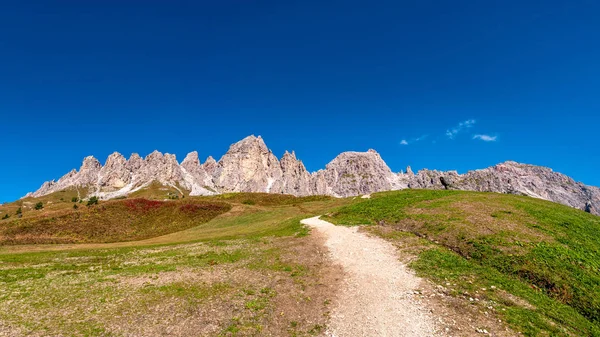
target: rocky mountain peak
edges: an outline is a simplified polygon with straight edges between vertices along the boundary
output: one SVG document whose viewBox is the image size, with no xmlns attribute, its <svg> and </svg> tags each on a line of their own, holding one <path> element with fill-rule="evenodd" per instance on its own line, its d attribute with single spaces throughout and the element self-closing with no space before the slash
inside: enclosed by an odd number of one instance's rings
<svg viewBox="0 0 600 337">
<path fill-rule="evenodd" d="M 157 150 L 154 150 L 153 152 L 149 154 L 145 157 L 145 161 L 150 162 L 162 161 L 164 156 L 162 153 Z"/>
<path fill-rule="evenodd" d="M 274 184 L 281 179 L 282 173 L 279 161 L 268 148 L 261 137 L 256 137 L 252 135 L 232 145 L 225 155 L 219 160 L 217 168 L 212 172 L 216 186 L 226 191 L 235 192 L 240 192 L 257 191 L 268 192 L 280 190 L 280 184 Z"/>
<path fill-rule="evenodd" d="M 100 162 L 93 156 L 88 156 L 84 158 L 80 171 L 96 170 L 100 168 L 102 166 Z"/>
<path fill-rule="evenodd" d="M 122 188 L 130 182 L 131 178 L 131 172 L 127 166 L 128 161 L 126 160 L 124 156 L 117 152 L 113 152 L 107 159 L 105 165 L 101 169 L 99 174 L 98 185 L 98 190 L 108 190 L 113 191 Z"/>
<path fill-rule="evenodd" d="M 202 165 L 202 167 L 206 173 L 210 176 L 213 176 L 216 171 L 218 165 L 215 159 L 211 156 L 209 156 Z"/>
<path fill-rule="evenodd" d="M 271 151 L 260 136 L 251 135 L 232 145 L 217 163 L 213 157 L 208 157 L 202 165 L 196 151 L 190 152 L 179 165 L 175 155 L 154 151 L 144 158 L 135 153 L 127 160 L 117 151 L 108 157 L 104 166 L 92 156 L 85 158 L 79 171 L 73 170 L 56 181 L 45 182 L 36 193 L 27 195 L 37 197 L 73 187 L 88 187 L 92 194 L 107 198 L 125 195 L 145 187 L 154 181 L 179 189 L 185 189 L 192 195 L 206 195 L 228 192 L 263 192 L 302 195 L 324 194 L 342 197 L 366 194 L 374 192 L 407 188 L 450 189 L 519 194 L 553 201 L 584 210 L 594 214 L 600 214 L 600 189 L 577 182 L 565 175 L 555 172 L 548 168 L 509 161 L 484 169 L 471 171 L 461 175 L 454 171 L 419 170 L 415 175 L 410 166 L 406 168 L 406 174 L 394 174 L 376 151 L 371 149 L 365 152 L 343 152 L 327 164 L 326 168 L 310 174 L 294 152 L 285 151 L 280 161 Z"/>
<path fill-rule="evenodd" d="M 262 136 L 257 136 L 251 135 L 238 142 L 231 145 L 227 153 L 229 154 L 234 153 L 248 153 L 253 151 L 257 152 L 266 153 L 270 152 L 270 151 L 261 137 Z"/>
<path fill-rule="evenodd" d="M 180 165 L 179 164 L 176 158 L 176 155 L 174 154 L 165 153 L 164 156 L 164 158 L 165 162 L 171 165 L 173 164 L 178 165 Z"/>
<path fill-rule="evenodd" d="M 191 165 L 191 164 L 200 166 L 200 162 L 199 157 L 197 151 L 193 151 L 187 154 L 187 155 L 182 162 L 181 165 Z"/>
<path fill-rule="evenodd" d="M 110 155 L 109 155 L 105 163 L 104 167 L 113 167 L 122 165 L 124 166 L 127 161 L 125 157 L 121 154 L 118 152 L 114 152 Z"/>
<path fill-rule="evenodd" d="M 286 151 L 280 161 L 282 175 L 281 180 L 281 192 L 283 193 L 303 196 L 312 194 L 312 178 L 310 174 L 306 169 L 302 161 L 297 159 L 294 151 L 290 152 Z M 279 189 L 279 183 L 275 186 Z"/>
<path fill-rule="evenodd" d="M 188 154 L 180 166 L 183 172 L 183 177 L 186 187 L 187 185 L 191 195 L 211 195 L 216 194 L 212 176 L 206 172 L 205 168 L 207 163 L 216 166 L 216 163 L 210 156 L 205 165 L 201 165 L 199 159 L 197 151 L 194 151 Z M 209 159 L 212 159 L 210 162 Z"/>
<path fill-rule="evenodd" d="M 199 160 L 198 154 L 196 151 L 189 153 L 186 157 L 182 162 L 180 166 L 188 172 L 192 174 L 200 174 L 200 172 L 204 173 L 205 175 L 205 172 Z"/>
<path fill-rule="evenodd" d="M 326 166 L 326 168 L 330 166 L 337 168 L 341 168 L 341 166 L 348 166 L 355 170 L 359 170 L 369 168 L 379 169 L 391 173 L 391 171 L 387 165 L 376 151 L 358 152 L 352 151 L 348 151 L 340 154 Z"/>
<path fill-rule="evenodd" d="M 281 161 L 283 162 L 285 160 L 294 160 L 298 159 L 296 157 L 295 151 L 292 151 L 291 153 L 286 150 L 283 156 L 282 157 Z"/>
<path fill-rule="evenodd" d="M 59 181 L 63 179 L 68 179 L 74 176 L 78 173 L 76 169 L 73 169 L 70 171 L 65 175 L 59 179 Z"/>
<path fill-rule="evenodd" d="M 76 184 L 79 186 L 86 186 L 92 184 L 97 181 L 100 171 L 102 167 L 101 163 L 95 158 L 92 156 L 87 156 L 84 160 L 82 165 L 77 175 L 76 174 L 77 180 Z"/>
<path fill-rule="evenodd" d="M 138 170 L 145 164 L 144 159 L 142 159 L 140 155 L 136 153 L 132 153 L 130 157 L 126 163 L 126 167 L 129 171 L 133 172 Z"/>
<path fill-rule="evenodd" d="M 368 194 L 373 192 L 392 189 L 398 179 L 396 175 L 392 173 L 390 169 L 380 156 L 376 151 L 369 151 L 365 152 L 343 152 L 327 165 L 325 171 L 325 179 L 335 195 L 346 196 Z"/>
</svg>

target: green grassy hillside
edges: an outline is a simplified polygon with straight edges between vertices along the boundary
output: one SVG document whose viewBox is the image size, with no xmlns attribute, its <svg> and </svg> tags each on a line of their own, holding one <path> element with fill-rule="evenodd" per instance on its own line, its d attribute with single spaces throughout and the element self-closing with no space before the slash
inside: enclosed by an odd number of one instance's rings
<svg viewBox="0 0 600 337">
<path fill-rule="evenodd" d="M 230 204 L 219 202 L 211 202 L 202 200 L 170 201 L 161 201 L 142 199 L 128 199 L 103 202 L 98 205 L 82 206 L 75 210 L 71 210 L 63 214 L 45 215 L 12 220 L 0 225 L 0 244 L 6 245 L 25 244 L 69 243 L 112 242 L 140 240 L 183 230 L 202 224 L 231 209 Z"/>
<path fill-rule="evenodd" d="M 212 335 L 317 335 L 323 332 L 331 296 L 341 273 L 324 258 L 320 241 L 304 236 L 308 231 L 298 222 L 302 219 L 325 213 L 324 219 L 342 225 L 367 225 L 362 228 L 393 242 L 401 253 L 412 259 L 411 266 L 419 275 L 435 282 L 445 293 L 475 309 L 478 314 L 498 318 L 526 336 L 600 336 L 600 218 L 565 206 L 521 196 L 453 191 L 408 190 L 373 194 L 372 199 L 315 197 L 298 198 L 286 195 L 251 193 L 237 193 L 208 197 L 188 197 L 165 201 L 166 190 L 150 188 L 144 194 L 157 200 L 127 198 L 104 202 L 91 206 L 72 200 L 77 191 L 64 191 L 39 199 L 27 199 L 0 207 L 13 215 L 0 223 L 0 333 L 89 336 L 160 334 L 175 326 L 210 327 Z M 192 335 L 200 330 L 170 331 L 174 335 Z M 41 199 L 45 208 L 38 210 L 32 208 Z M 16 216 L 17 207 L 23 207 L 22 218 Z"/>
<path fill-rule="evenodd" d="M 371 200 L 362 200 L 335 210 L 325 219 L 338 224 L 351 225 L 368 224 L 371 231 L 397 243 L 400 247 L 418 254 L 419 258 L 412 265 L 420 274 L 448 287 L 452 293 L 490 306 L 517 330 L 531 336 L 600 336 L 600 218 L 565 206 L 527 197 L 486 193 L 451 191 L 408 190 L 375 194 Z"/>
<path fill-rule="evenodd" d="M 82 206 L 76 211 L 64 208 L 65 218 L 48 222 L 55 212 L 45 209 L 32 218 L 24 218 L 33 226 L 18 225 L 20 232 L 29 231 L 33 242 L 47 236 L 76 239 L 84 244 L 36 244 L 0 246 L 0 335 L 121 336 L 125 335 L 216 336 L 315 336 L 323 332 L 332 299 L 341 271 L 330 264 L 322 253 L 322 243 L 311 238 L 299 220 L 348 203 L 346 199 L 318 198 L 296 198 L 291 196 L 241 193 L 215 197 L 187 198 L 162 202 L 145 200 L 127 199 L 103 202 L 90 208 Z M 166 230 L 170 233 L 143 240 L 111 243 L 88 243 L 103 241 L 116 234 L 122 239 L 132 239 L 124 228 L 158 236 L 157 230 Z M 217 205 L 220 214 L 224 205 L 228 211 L 208 220 L 206 210 L 200 210 L 199 218 L 189 217 L 183 209 L 189 205 Z M 0 223 L 0 231 L 7 231 L 15 227 L 12 218 Z M 116 233 L 104 225 L 102 217 L 108 217 L 120 230 Z"/>
<path fill-rule="evenodd" d="M 70 188 L 41 197 L 35 198 L 30 197 L 21 199 L 17 201 L 0 205 L 0 226 L 8 220 L 12 220 L 19 217 L 16 210 L 21 209 L 21 218 L 28 218 L 51 215 L 63 214 L 72 210 L 74 204 L 80 205 L 83 201 L 79 198 L 86 196 L 88 192 L 87 188 Z M 35 209 L 35 205 L 41 201 L 43 208 L 39 209 Z M 2 219 L 8 215 L 9 219 Z"/>
</svg>

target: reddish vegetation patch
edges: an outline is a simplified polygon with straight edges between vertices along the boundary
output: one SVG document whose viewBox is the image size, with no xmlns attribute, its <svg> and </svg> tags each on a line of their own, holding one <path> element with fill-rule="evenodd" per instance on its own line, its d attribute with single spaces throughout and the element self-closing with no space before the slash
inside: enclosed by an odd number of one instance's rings
<svg viewBox="0 0 600 337">
<path fill-rule="evenodd" d="M 162 207 L 165 203 L 164 201 L 160 201 L 144 199 L 139 198 L 137 199 L 126 200 L 124 203 L 128 210 L 133 211 L 138 211 L 145 212 Z"/>
<path fill-rule="evenodd" d="M 192 204 L 186 204 L 179 207 L 179 211 L 184 213 L 191 214 L 208 211 L 219 211 L 223 209 L 223 205 L 211 204 L 199 204 L 196 203 Z"/>
<path fill-rule="evenodd" d="M 0 245 L 7 244 L 34 244 L 100 242 L 112 242 L 138 240 L 149 238 L 187 229 L 209 221 L 215 217 L 230 210 L 231 206 L 224 202 L 192 201 L 159 201 L 149 200 L 139 199 L 109 201 L 98 206 L 84 207 L 56 216 L 48 216 L 42 215 L 36 218 L 16 219 L 0 227 Z"/>
</svg>

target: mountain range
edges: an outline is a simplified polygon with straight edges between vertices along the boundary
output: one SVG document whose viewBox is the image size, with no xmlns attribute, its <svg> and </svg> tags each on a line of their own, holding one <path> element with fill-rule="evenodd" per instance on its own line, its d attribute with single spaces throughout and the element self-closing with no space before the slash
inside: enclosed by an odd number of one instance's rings
<svg viewBox="0 0 600 337">
<path fill-rule="evenodd" d="M 155 151 L 144 158 L 134 153 L 127 159 L 118 152 L 111 154 L 103 165 L 93 156 L 86 157 L 80 169 L 71 171 L 56 181 L 45 182 L 36 192 L 28 193 L 26 197 L 38 197 L 69 188 L 87 188 L 88 196 L 96 196 L 102 199 L 120 197 L 144 188 L 155 182 L 178 189 L 182 193 L 186 192 L 193 196 L 212 195 L 231 192 L 258 192 L 292 194 L 297 196 L 318 195 L 328 195 L 339 197 L 365 195 L 375 192 L 410 188 L 419 189 L 449 189 L 519 194 L 549 200 L 600 215 L 600 188 L 577 182 L 563 174 L 555 172 L 548 168 L 509 161 L 487 168 L 459 174 L 455 171 L 420 170 L 416 174 L 408 166 L 405 172 L 393 173 L 375 149 L 364 152 L 342 152 L 323 169 L 316 172 L 309 172 L 293 152 L 286 152 L 280 160 L 271 151 L 260 136 L 251 135 L 232 145 L 218 162 L 210 156 L 201 164 L 197 152 L 190 152 L 180 164 L 174 154 L 165 154 Z"/>
</svg>

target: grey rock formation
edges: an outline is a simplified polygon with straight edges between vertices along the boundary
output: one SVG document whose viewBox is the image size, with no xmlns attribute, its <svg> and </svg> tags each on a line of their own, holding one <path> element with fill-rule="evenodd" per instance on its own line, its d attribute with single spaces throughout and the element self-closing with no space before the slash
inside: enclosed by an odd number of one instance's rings
<svg viewBox="0 0 600 337">
<path fill-rule="evenodd" d="M 311 175 L 310 188 L 312 193 L 316 195 L 335 195 L 327 181 L 326 174 L 326 170 L 320 170 L 315 172 Z"/>
<path fill-rule="evenodd" d="M 253 135 L 245 138 L 241 141 L 232 145 L 225 155 L 220 159 L 216 168 L 213 174 L 215 185 L 220 191 L 231 192 L 269 192 L 280 193 L 282 189 L 280 183 L 276 186 L 274 186 L 277 181 L 281 182 L 282 175 L 282 171 L 278 160 L 273 153 L 269 150 L 261 137 L 255 137 Z"/>
<path fill-rule="evenodd" d="M 337 196 L 344 197 L 364 194 L 368 194 L 374 192 L 399 189 L 397 175 L 392 172 L 377 152 L 371 149 L 366 152 L 345 152 L 340 154 L 326 166 L 324 175 L 327 186 L 331 187 L 333 194 Z"/>
<path fill-rule="evenodd" d="M 72 187 L 86 187 L 90 193 L 106 199 L 127 194 L 145 187 L 154 182 L 188 191 L 192 195 L 209 195 L 228 192 L 261 192 L 293 194 L 299 196 L 322 194 L 343 197 L 366 194 L 381 191 L 409 188 L 430 189 L 451 189 L 519 194 L 553 201 L 600 215 L 600 189 L 577 182 L 565 175 L 555 172 L 548 168 L 511 162 L 502 163 L 486 169 L 471 171 L 461 175 L 454 171 L 419 170 L 416 174 L 408 166 L 405 173 L 393 173 L 376 151 L 341 153 L 321 170 L 310 174 L 294 152 L 286 152 L 280 161 L 268 148 L 261 137 L 249 136 L 234 144 L 218 162 L 209 156 L 203 165 L 199 160 L 197 152 L 190 152 L 179 165 L 174 155 L 154 151 L 144 159 L 133 153 L 128 161 L 119 153 L 111 154 L 103 167 L 93 156 L 85 158 L 80 170 L 72 170 L 57 181 L 46 182 L 35 192 L 26 196 L 38 197 Z"/>
<path fill-rule="evenodd" d="M 109 156 L 104 166 L 100 169 L 98 183 L 98 187 L 100 190 L 113 191 L 119 190 L 131 182 L 131 170 L 126 167 L 127 161 L 124 156 L 117 152 L 115 152 Z"/>
<path fill-rule="evenodd" d="M 215 159 L 211 156 L 209 156 L 204 163 L 203 165 L 202 163 L 202 167 L 207 174 L 212 177 L 213 177 L 217 169 L 218 164 Z"/>
<path fill-rule="evenodd" d="M 184 175 L 184 179 L 190 191 L 190 195 L 212 195 L 216 194 L 211 176 L 207 174 L 203 167 L 200 163 L 197 151 L 193 151 L 187 155 L 180 165 Z"/>
<path fill-rule="evenodd" d="M 485 169 L 470 171 L 465 174 L 461 175 L 454 171 L 442 172 L 438 171 L 422 170 L 412 177 L 407 178 L 409 188 L 440 189 L 445 189 L 444 180 L 450 189 L 525 195 L 564 204 L 579 209 L 585 210 L 588 203 L 590 213 L 600 215 L 597 205 L 600 205 L 600 188 L 584 185 L 563 174 L 555 172 L 548 168 L 508 161 Z"/>
<path fill-rule="evenodd" d="M 294 150 L 290 154 L 287 150 L 281 159 L 280 164 L 282 172 L 281 185 L 280 189 L 282 193 L 300 196 L 305 196 L 313 194 L 311 186 L 311 176 L 301 161 L 297 159 Z"/>
<path fill-rule="evenodd" d="M 549 168 L 518 163 L 509 161 L 492 167 L 481 170 L 471 171 L 461 177 L 461 181 L 457 184 L 457 188 L 465 190 L 485 191 L 503 193 L 521 194 L 565 204 L 583 210 L 588 201 L 593 206 L 600 205 L 600 189 L 582 184 L 563 174 L 555 172 Z M 595 214 L 599 214 L 596 209 Z"/>
<path fill-rule="evenodd" d="M 137 153 L 133 153 L 130 157 L 126 164 L 126 169 L 131 172 L 136 172 L 140 170 L 141 170 L 145 163 L 143 159 Z"/>
<path fill-rule="evenodd" d="M 162 184 L 171 186 L 183 181 L 183 173 L 176 159 L 175 155 L 169 154 L 163 154 L 157 151 L 154 151 L 145 158 L 144 172 L 141 176 L 145 178 L 150 177 Z"/>
<path fill-rule="evenodd" d="M 95 158 L 93 156 L 89 156 L 84 159 L 82 166 L 77 174 L 76 183 L 81 186 L 88 186 L 93 184 L 97 181 L 100 170 L 102 167 L 101 163 Z"/>
</svg>

